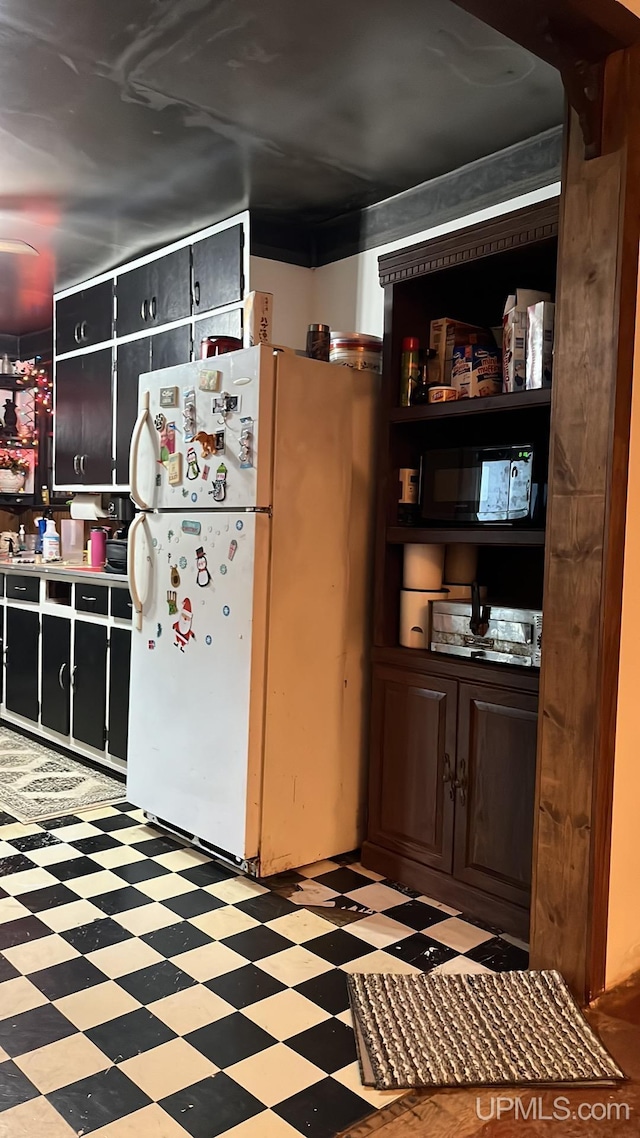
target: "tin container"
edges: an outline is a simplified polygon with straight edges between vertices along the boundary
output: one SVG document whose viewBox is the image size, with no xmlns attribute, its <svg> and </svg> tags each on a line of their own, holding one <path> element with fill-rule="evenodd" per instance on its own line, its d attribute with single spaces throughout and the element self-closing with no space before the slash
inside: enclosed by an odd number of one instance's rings
<svg viewBox="0 0 640 1138">
<path fill-rule="evenodd" d="M 382 349 L 383 343 L 381 337 L 358 333 L 331 332 L 330 345 L 330 362 L 355 369 L 380 373 L 382 369 Z"/>
<path fill-rule="evenodd" d="M 309 324 L 306 339 L 306 353 L 309 358 L 320 361 L 329 362 L 330 358 L 330 326 L 326 324 Z"/>
<path fill-rule="evenodd" d="M 428 399 L 429 403 L 436 403 L 450 401 L 455 401 L 458 397 L 457 392 L 453 387 L 445 385 L 435 385 L 429 388 L 429 392 Z"/>
</svg>

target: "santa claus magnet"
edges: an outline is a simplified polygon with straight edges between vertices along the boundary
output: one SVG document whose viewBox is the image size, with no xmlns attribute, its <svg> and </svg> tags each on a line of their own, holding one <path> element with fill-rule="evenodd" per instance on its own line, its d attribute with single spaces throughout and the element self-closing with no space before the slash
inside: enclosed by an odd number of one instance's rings
<svg viewBox="0 0 640 1138">
<path fill-rule="evenodd" d="M 172 625 L 175 635 L 174 646 L 178 647 L 183 654 L 186 647 L 191 639 L 195 639 L 195 635 L 192 628 L 193 615 L 191 602 L 189 598 L 184 598 L 177 621 Z"/>
</svg>

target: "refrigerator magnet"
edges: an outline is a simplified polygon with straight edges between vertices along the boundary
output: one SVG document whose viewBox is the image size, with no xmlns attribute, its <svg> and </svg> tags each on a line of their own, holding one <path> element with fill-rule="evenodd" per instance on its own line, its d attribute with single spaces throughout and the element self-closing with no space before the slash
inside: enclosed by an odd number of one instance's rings
<svg viewBox="0 0 640 1138">
<path fill-rule="evenodd" d="M 161 411 L 155 415 L 154 420 L 154 425 L 157 431 L 160 432 L 163 430 L 166 425 L 167 420 L 165 415 Z"/>
<path fill-rule="evenodd" d="M 183 570 L 186 569 L 187 565 L 187 560 L 185 556 L 181 556 L 178 563 L 180 568 Z"/>
<path fill-rule="evenodd" d="M 175 589 L 179 588 L 181 582 L 180 575 L 178 569 L 175 565 L 171 566 L 170 579 L 172 588 Z"/>
<path fill-rule="evenodd" d="M 218 466 L 213 484 L 213 489 L 208 493 L 213 496 L 215 502 L 220 502 L 224 501 L 226 497 L 227 469 L 223 462 Z"/>
<path fill-rule="evenodd" d="M 204 465 L 201 476 L 203 481 L 208 481 L 209 477 L 210 469 L 209 465 Z"/>
<path fill-rule="evenodd" d="M 185 598 L 183 602 L 176 622 L 174 622 L 173 627 L 175 634 L 174 646 L 178 647 L 183 652 L 191 639 L 195 639 L 195 634 L 192 628 L 193 615 L 191 602 L 189 598 Z"/>
<path fill-rule="evenodd" d="M 187 465 L 186 478 L 192 481 L 196 479 L 200 473 L 200 469 L 195 450 L 193 447 L 188 447 L 186 454 L 186 461 Z"/>
<path fill-rule="evenodd" d="M 154 640 L 149 640 L 148 643 L 148 649 L 151 650 L 155 649 L 156 644 Z"/>
<path fill-rule="evenodd" d="M 195 388 L 183 388 L 183 402 L 182 406 L 183 412 L 183 433 L 185 442 L 192 442 L 196 433 L 196 401 Z"/>
<path fill-rule="evenodd" d="M 167 387 L 160 389 L 160 406 L 163 408 L 173 408 L 178 406 L 178 387 Z"/>
<path fill-rule="evenodd" d="M 157 625 L 157 629 L 156 636 L 159 640 L 162 634 L 162 625 L 158 621 Z"/>
<path fill-rule="evenodd" d="M 182 456 L 180 453 L 168 454 L 167 463 L 168 481 L 171 486 L 178 486 L 182 481 Z"/>
<path fill-rule="evenodd" d="M 230 614 L 230 608 L 228 605 L 224 605 L 222 611 L 223 615 L 227 618 Z"/>
<path fill-rule="evenodd" d="M 198 536 L 201 534 L 201 522 L 189 519 L 182 520 L 181 528 L 183 533 Z"/>
<path fill-rule="evenodd" d="M 220 571 L 221 575 L 226 575 L 227 571 L 227 565 L 223 563 L 220 566 Z"/>
<path fill-rule="evenodd" d="M 234 538 L 231 542 L 229 547 L 228 558 L 229 561 L 233 561 L 237 551 L 238 545 L 237 541 Z"/>
<path fill-rule="evenodd" d="M 206 555 L 202 546 L 196 548 L 196 567 L 197 573 L 196 578 L 196 582 L 199 587 L 205 587 L 209 585 L 211 581 L 211 575 L 208 568 Z"/>
<path fill-rule="evenodd" d="M 223 374 L 219 371 L 214 369 L 202 369 L 198 375 L 198 386 L 201 391 L 214 392 L 219 390 L 220 382 Z"/>
<path fill-rule="evenodd" d="M 170 616 L 177 615 L 178 610 L 177 607 L 177 595 L 176 591 L 172 590 L 167 590 L 167 596 L 168 612 Z"/>
<path fill-rule="evenodd" d="M 212 642 L 212 638 L 210 634 L 205 637 L 205 642 L 207 646 L 211 646 Z"/>
</svg>

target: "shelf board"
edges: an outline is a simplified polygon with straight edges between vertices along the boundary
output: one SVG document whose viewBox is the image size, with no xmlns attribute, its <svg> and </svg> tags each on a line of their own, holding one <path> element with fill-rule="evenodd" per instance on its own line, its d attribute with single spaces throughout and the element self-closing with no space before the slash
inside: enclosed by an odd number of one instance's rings
<svg viewBox="0 0 640 1138">
<path fill-rule="evenodd" d="M 20 440 L 19 438 L 11 437 L 3 437 L 0 433 L 0 450 L 32 450 L 37 449 L 38 443 L 34 440 Z"/>
<path fill-rule="evenodd" d="M 392 409 L 389 416 L 392 423 L 402 424 L 454 417 L 462 415 L 482 414 L 509 411 L 520 411 L 536 408 L 550 407 L 551 399 L 551 390 L 547 388 L 527 391 L 489 396 L 411 407 L 396 407 Z"/>
<path fill-rule="evenodd" d="M 466 543 L 477 545 L 523 546 L 543 546 L 545 539 L 545 529 L 532 529 L 509 527 L 446 528 L 397 526 L 387 528 L 387 542 L 391 544 L 421 543 L 441 543 L 445 544 Z"/>
<path fill-rule="evenodd" d="M 409 668 L 429 674 L 438 673 L 463 681 L 474 682 L 478 681 L 536 692 L 539 685 L 540 669 L 479 660 L 460 656 L 451 656 L 426 650 L 409 648 L 397 645 L 393 647 L 373 646 L 372 655 L 374 663 Z"/>
<path fill-rule="evenodd" d="M 0 389 L 13 389 L 17 390 L 36 389 L 38 385 L 33 377 L 29 377 L 19 376 L 12 373 L 0 373 Z"/>
</svg>

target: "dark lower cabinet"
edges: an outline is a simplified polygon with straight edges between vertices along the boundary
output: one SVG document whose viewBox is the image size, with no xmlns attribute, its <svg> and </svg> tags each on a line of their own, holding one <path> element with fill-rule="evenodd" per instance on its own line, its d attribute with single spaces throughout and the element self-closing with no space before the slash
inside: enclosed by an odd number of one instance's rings
<svg viewBox="0 0 640 1138">
<path fill-rule="evenodd" d="M 438 869 L 450 871 L 452 858 L 453 806 L 450 778 L 455 761 L 457 686 L 455 681 L 444 679 L 430 680 L 422 675 L 381 668 L 376 671 L 372 696 L 374 712 L 373 737 L 375 750 L 372 761 L 370 800 L 369 840 L 383 844 L 397 853 Z"/>
<path fill-rule="evenodd" d="M 129 700 L 129 684 L 131 641 L 131 634 L 128 629 L 112 628 L 110 632 L 110 652 L 109 673 L 110 677 L 108 727 L 108 750 L 111 755 L 126 760 L 127 756 Z"/>
<path fill-rule="evenodd" d="M 459 694 L 459 725 L 457 771 L 459 786 L 456 806 L 454 877 L 516 904 L 526 905 L 530 897 L 536 766 L 537 700 L 534 696 L 475 685 L 461 684 Z"/>
<path fill-rule="evenodd" d="M 68 735 L 70 730 L 70 672 L 71 636 L 70 619 L 43 614 L 42 621 L 41 705 L 41 724 L 63 735 Z"/>
<path fill-rule="evenodd" d="M 509 686 L 478 682 L 469 683 L 437 673 L 437 668 L 420 670 L 379 663 L 374 669 L 368 831 L 362 857 L 363 864 L 385 875 L 525 936 L 530 896 L 535 790 L 538 695 Z"/>
<path fill-rule="evenodd" d="M 76 621 L 74 639 L 74 670 L 73 729 L 72 734 L 75 739 L 103 752 L 105 746 L 106 714 L 107 644 L 108 639 L 106 626 L 82 621 Z"/>
<path fill-rule="evenodd" d="M 7 605 L 6 622 L 6 682 L 5 703 L 8 710 L 37 723 L 39 716 L 38 678 L 39 674 L 38 662 L 39 652 L 40 616 L 38 612 Z"/>
</svg>

